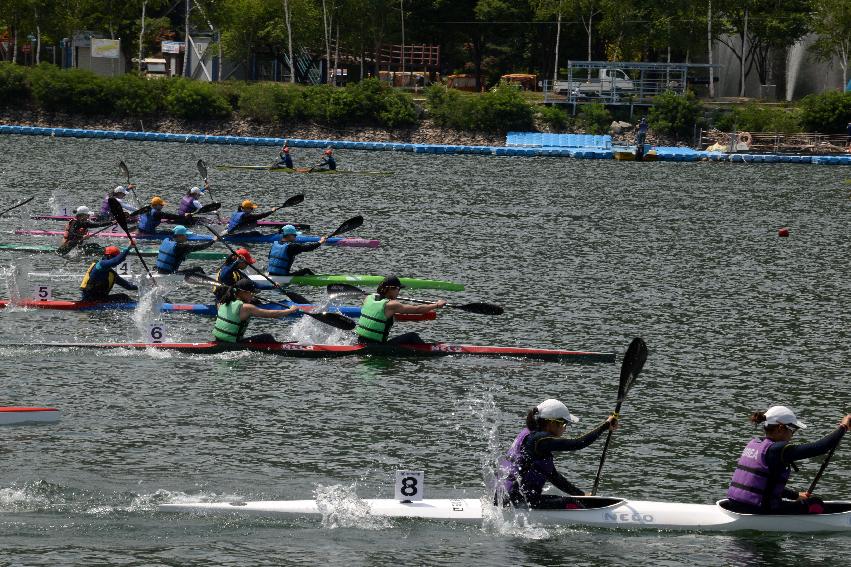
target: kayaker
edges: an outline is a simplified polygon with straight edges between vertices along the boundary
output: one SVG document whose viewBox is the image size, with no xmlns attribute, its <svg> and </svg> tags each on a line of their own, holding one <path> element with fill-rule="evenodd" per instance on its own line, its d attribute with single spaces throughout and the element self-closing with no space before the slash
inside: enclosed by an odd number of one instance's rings
<svg viewBox="0 0 851 567">
<path fill-rule="evenodd" d="M 324 151 L 322 161 L 314 167 L 314 169 L 323 170 L 336 170 L 336 161 L 333 155 L 333 151 L 330 147 Z"/>
<path fill-rule="evenodd" d="M 117 186 L 108 194 L 103 199 L 98 217 L 102 219 L 112 219 L 112 215 L 109 206 L 109 198 L 115 198 L 121 206 L 125 211 L 130 212 L 137 210 L 133 205 L 124 201 L 128 189 L 123 186 Z M 136 186 L 129 183 L 128 188 L 133 190 Z"/>
<path fill-rule="evenodd" d="M 113 221 L 91 221 L 92 212 L 87 206 L 79 206 L 75 210 L 73 219 L 69 221 L 65 228 L 64 239 L 56 252 L 64 255 L 87 239 L 88 229 L 109 226 Z"/>
<path fill-rule="evenodd" d="M 375 294 L 368 295 L 363 304 L 355 331 L 359 343 L 420 343 L 424 342 L 416 332 L 410 332 L 388 339 L 389 333 L 394 321 L 394 316 L 398 314 L 424 314 L 442 307 L 446 304 L 446 300 L 439 300 L 433 303 L 413 306 L 396 301 L 400 291 L 404 287 L 397 276 L 387 276 L 379 285 Z"/>
<path fill-rule="evenodd" d="M 803 444 L 790 444 L 791 440 L 796 431 L 807 427 L 796 416 L 792 410 L 785 406 L 772 406 L 766 410 L 754 412 L 750 417 L 750 422 L 764 428 L 764 437 L 755 437 L 747 444 L 738 461 L 727 494 L 730 503 L 726 507 L 734 512 L 754 514 L 799 514 L 820 513 L 824 510 L 822 500 L 806 492 L 797 492 L 786 487 L 794 462 L 827 453 L 840 442 L 843 436 L 851 427 L 851 414 L 845 416 L 833 432 L 814 442 Z"/>
<path fill-rule="evenodd" d="M 204 190 L 196 186 L 192 188 L 181 198 L 178 209 L 178 215 L 186 215 L 197 211 L 202 208 L 202 204 L 199 200 L 205 191 L 209 189 L 209 184 L 205 181 Z"/>
<path fill-rule="evenodd" d="M 158 273 L 163 274 L 173 274 L 178 270 L 181 264 L 190 253 L 201 251 L 213 245 L 217 239 L 196 244 L 188 244 L 188 237 L 195 234 L 182 225 L 177 225 L 172 230 L 172 236 L 164 239 L 160 246 L 157 257 L 155 267 Z"/>
<path fill-rule="evenodd" d="M 285 143 L 279 153 L 278 162 L 274 165 L 279 168 L 286 168 L 293 169 L 294 167 L 292 159 L 290 155 L 290 150 L 289 146 Z"/>
<path fill-rule="evenodd" d="M 222 301 L 218 307 L 213 333 L 215 340 L 219 342 L 235 343 L 240 342 L 252 342 L 265 343 L 276 342 L 274 337 L 270 334 L 261 334 L 247 338 L 243 338 L 251 317 L 270 318 L 283 318 L 299 310 L 297 306 L 281 310 L 272 310 L 259 308 L 251 302 L 255 299 L 253 293 L 256 289 L 255 285 L 250 279 L 242 278 L 232 286 L 224 287 L 225 291 Z"/>
<path fill-rule="evenodd" d="M 255 260 L 251 255 L 247 248 L 236 249 L 235 253 L 228 256 L 219 271 L 216 278 L 217 281 L 226 285 L 231 286 L 242 279 L 250 279 L 243 271 L 250 264 L 254 264 Z M 219 303 L 223 300 L 227 288 L 216 286 L 214 290 L 216 298 L 216 302 Z"/>
<path fill-rule="evenodd" d="M 526 418 L 526 426 L 515 439 L 505 458 L 499 462 L 502 474 L 496 501 L 502 500 L 504 505 L 525 506 L 533 508 L 559 509 L 583 507 L 576 499 L 563 496 L 541 494 L 547 481 L 562 491 L 572 496 L 584 496 L 584 492 L 569 481 L 556 470 L 553 453 L 561 451 L 576 451 L 589 446 L 609 429 L 617 429 L 618 418 L 613 414 L 592 430 L 577 438 L 568 439 L 562 438 L 568 426 L 580 420 L 571 414 L 563 403 L 555 399 L 547 399 L 529 411 Z"/>
<path fill-rule="evenodd" d="M 192 214 L 190 213 L 183 215 L 165 212 L 162 210 L 166 203 L 160 196 L 155 196 L 150 200 L 151 210 L 139 216 L 138 232 L 146 234 L 155 234 L 158 227 L 163 219 L 171 220 L 182 223 L 186 223 L 189 218 L 191 223 Z"/>
<path fill-rule="evenodd" d="M 138 290 L 137 286 L 125 280 L 116 272 L 114 268 L 124 262 L 131 248 L 127 247 L 122 250 L 115 246 L 107 246 L 104 251 L 104 255 L 102 259 L 91 264 L 84 276 L 80 288 L 83 301 L 128 302 L 134 301 L 126 293 L 110 294 L 115 283 L 127 290 Z"/>
<path fill-rule="evenodd" d="M 314 275 L 314 272 L 308 268 L 303 268 L 296 271 L 291 271 L 292 264 L 298 254 L 314 250 L 318 248 L 327 241 L 327 236 L 322 236 L 318 242 L 302 244 L 295 242 L 298 232 L 295 226 L 287 224 L 281 230 L 281 237 L 279 241 L 273 243 L 270 250 L 268 264 L 268 271 L 270 275 L 281 276 L 285 276 L 290 275 L 294 276 L 309 275 Z"/>
<path fill-rule="evenodd" d="M 254 228 L 258 221 L 273 214 L 274 210 L 263 213 L 256 214 L 252 212 L 257 209 L 257 205 L 250 200 L 246 199 L 241 203 L 236 212 L 231 215 L 228 223 L 226 232 L 230 233 L 235 231 L 239 231 L 248 228 Z"/>
</svg>

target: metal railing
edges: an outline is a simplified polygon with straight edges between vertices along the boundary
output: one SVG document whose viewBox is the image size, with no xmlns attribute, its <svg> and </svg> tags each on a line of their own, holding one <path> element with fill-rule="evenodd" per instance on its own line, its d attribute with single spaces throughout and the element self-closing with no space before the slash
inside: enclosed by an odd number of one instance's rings
<svg viewBox="0 0 851 567">
<path fill-rule="evenodd" d="M 717 130 L 705 130 L 701 129 L 698 144 L 698 149 L 706 149 L 714 145 L 719 151 L 745 153 L 765 153 L 782 154 L 787 153 L 802 154 L 839 154 L 848 152 L 849 148 L 846 135 L 842 134 L 759 132 L 752 133 L 744 131 L 732 132 L 724 132 Z"/>
</svg>

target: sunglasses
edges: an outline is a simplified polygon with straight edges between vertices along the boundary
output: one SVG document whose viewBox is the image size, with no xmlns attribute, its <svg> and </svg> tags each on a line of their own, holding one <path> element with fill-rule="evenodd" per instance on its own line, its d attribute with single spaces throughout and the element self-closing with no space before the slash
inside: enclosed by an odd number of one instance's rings
<svg viewBox="0 0 851 567">
<path fill-rule="evenodd" d="M 562 418 L 558 418 L 556 419 L 551 419 L 547 421 L 551 421 L 557 424 L 561 426 L 566 427 L 570 424 L 569 423 L 568 421 Z"/>
</svg>

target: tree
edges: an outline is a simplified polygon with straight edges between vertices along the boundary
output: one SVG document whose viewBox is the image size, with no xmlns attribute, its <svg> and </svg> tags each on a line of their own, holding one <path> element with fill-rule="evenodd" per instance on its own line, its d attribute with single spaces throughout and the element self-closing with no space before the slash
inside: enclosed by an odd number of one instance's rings
<svg viewBox="0 0 851 567">
<path fill-rule="evenodd" d="M 849 55 L 851 55 L 851 3 L 847 0 L 814 0 L 813 28 L 818 37 L 812 48 L 816 55 L 823 60 L 831 60 L 835 55 L 839 60 L 839 64 L 843 71 L 843 87 L 848 83 L 848 71 Z"/>
</svg>

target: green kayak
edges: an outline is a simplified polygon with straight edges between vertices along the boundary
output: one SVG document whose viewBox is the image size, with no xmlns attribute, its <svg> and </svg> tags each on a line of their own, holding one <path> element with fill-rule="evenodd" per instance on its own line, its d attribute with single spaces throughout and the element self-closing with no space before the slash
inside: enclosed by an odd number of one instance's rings
<svg viewBox="0 0 851 567">
<path fill-rule="evenodd" d="M 223 164 L 214 166 L 218 169 L 223 170 L 265 171 L 269 171 L 285 173 L 336 174 L 379 175 L 392 175 L 394 172 L 386 171 L 365 171 L 343 170 L 339 169 L 333 170 L 306 168 L 308 167 L 291 168 L 279 167 L 272 165 L 245 165 Z"/>
</svg>

